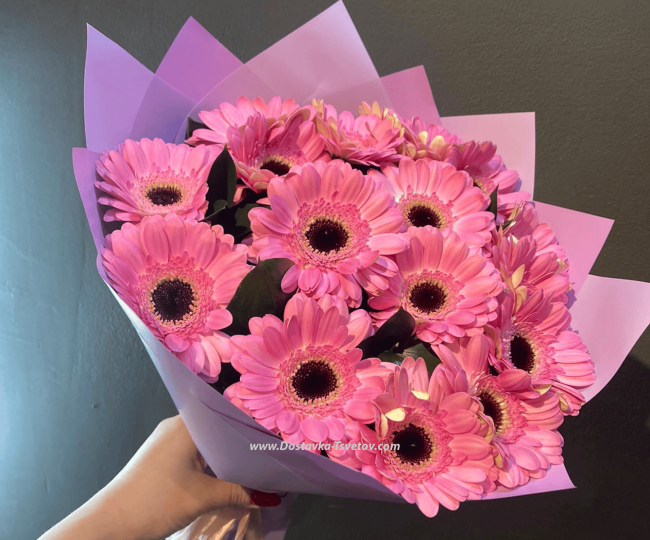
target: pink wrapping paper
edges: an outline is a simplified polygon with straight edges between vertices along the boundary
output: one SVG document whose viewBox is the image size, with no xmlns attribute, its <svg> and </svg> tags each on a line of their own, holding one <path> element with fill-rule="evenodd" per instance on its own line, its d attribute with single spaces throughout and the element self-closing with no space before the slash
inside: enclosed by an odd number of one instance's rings
<svg viewBox="0 0 650 540">
<path fill-rule="evenodd" d="M 544 478 L 538 480 L 532 481 L 525 485 L 512 490 L 508 490 L 504 488 L 500 488 L 488 494 L 483 499 L 490 500 L 555 491 L 575 488 L 575 486 L 569 477 L 566 467 L 562 464 L 551 467 Z"/>
<path fill-rule="evenodd" d="M 579 292 L 604 244 L 613 224 L 613 220 L 567 209 L 537 202 L 535 204 L 540 222 L 549 224 L 553 230 L 560 244 L 565 250 L 570 263 L 569 272 L 570 280 L 575 293 Z"/>
<path fill-rule="evenodd" d="M 583 392 L 588 400 L 593 398 L 611 379 L 650 323 L 650 283 L 589 275 L 585 281 L 575 303 L 570 309 L 573 319 L 573 326 L 578 332 L 588 348 L 595 366 L 596 383 Z"/>
<path fill-rule="evenodd" d="M 341 1 L 244 65 L 192 19 L 187 22 L 154 75 L 114 43 L 89 26 L 85 92 L 87 149 L 78 148 L 73 150 L 74 172 L 95 244 L 99 250 L 104 240 L 94 185 L 96 160 L 100 151 L 115 147 L 127 137 L 157 136 L 169 141 L 183 141 L 186 115 L 217 107 L 223 101 L 233 101 L 242 94 L 267 98 L 279 94 L 306 103 L 312 98 L 325 98 L 340 108 L 355 110 L 360 101 L 377 101 L 405 115 L 416 115 L 435 122 L 439 117 L 423 68 L 416 67 L 380 79 Z M 280 442 L 279 437 L 267 431 L 182 365 L 148 330 L 132 311 L 118 298 L 149 353 L 206 461 L 219 477 L 261 490 L 301 492 L 399 502 L 403 499 L 371 478 L 312 453 L 301 451 L 250 451 L 250 442 Z M 572 308 L 573 324 L 589 347 L 596 365 L 597 383 L 585 394 L 592 398 L 611 378 L 650 321 L 650 284 L 588 276 L 589 271 L 611 228 L 611 220 L 538 203 L 540 219 L 551 224 L 570 258 L 572 283 L 580 293 Z M 465 139 L 493 140 L 508 167 L 519 170 L 523 189 L 532 193 L 534 185 L 535 136 L 534 113 L 512 113 L 508 114 L 442 118 L 443 126 Z M 495 492 L 485 498 L 498 498 L 574 487 L 564 466 L 552 467 L 546 478 L 510 492 Z"/>
<path fill-rule="evenodd" d="M 397 113 L 406 118 L 419 117 L 427 124 L 434 123 L 438 124 L 442 123 L 433 97 L 427 76 L 423 66 L 418 66 L 380 78 L 383 84 L 394 109 Z"/>
<path fill-rule="evenodd" d="M 467 116 L 447 117 L 442 118 L 442 124 L 449 131 L 459 136 L 464 140 L 491 141 L 497 145 L 497 152 L 503 159 L 507 167 L 518 171 L 521 179 L 521 190 L 534 194 L 535 148 L 535 118 L 533 112 L 524 112 L 522 113 L 511 113 Z"/>
</svg>

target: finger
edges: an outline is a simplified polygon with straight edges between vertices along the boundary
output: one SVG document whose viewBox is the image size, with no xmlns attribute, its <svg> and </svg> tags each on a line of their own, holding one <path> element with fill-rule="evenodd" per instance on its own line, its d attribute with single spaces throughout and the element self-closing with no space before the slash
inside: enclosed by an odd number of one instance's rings
<svg viewBox="0 0 650 540">
<path fill-rule="evenodd" d="M 204 475 L 203 480 L 207 490 L 209 490 L 211 503 L 213 508 L 217 508 L 226 506 L 243 507 L 257 506 L 262 507 L 268 507 L 277 506 L 281 503 L 281 499 L 276 493 L 268 493 L 255 490 L 250 490 L 239 485 Z"/>
</svg>

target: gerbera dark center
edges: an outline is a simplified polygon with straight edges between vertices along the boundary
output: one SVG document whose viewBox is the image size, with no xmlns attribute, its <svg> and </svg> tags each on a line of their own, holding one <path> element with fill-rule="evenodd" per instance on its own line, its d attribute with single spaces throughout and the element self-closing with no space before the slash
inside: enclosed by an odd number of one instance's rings
<svg viewBox="0 0 650 540">
<path fill-rule="evenodd" d="M 410 423 L 393 434 L 391 443 L 399 445 L 399 449 L 395 451 L 395 455 L 404 463 L 415 465 L 421 464 L 430 458 L 433 450 L 433 445 L 428 433 L 421 427 Z"/>
<path fill-rule="evenodd" d="M 425 205 L 412 205 L 407 213 L 407 218 L 411 225 L 415 227 L 423 227 L 429 225 L 438 228 L 442 227 L 442 223 L 439 215 L 431 208 Z"/>
<path fill-rule="evenodd" d="M 271 171 L 274 174 L 278 176 L 284 176 L 289 172 L 290 168 L 288 164 L 277 158 L 269 158 L 262 164 L 260 168 Z"/>
<path fill-rule="evenodd" d="M 311 248 L 316 251 L 324 253 L 337 252 L 347 245 L 349 237 L 348 233 L 341 223 L 327 218 L 322 218 L 313 222 L 306 231 L 305 236 Z"/>
<path fill-rule="evenodd" d="M 500 405 L 495 396 L 488 392 L 481 392 L 478 397 L 484 408 L 484 414 L 492 418 L 497 434 L 503 429 L 504 417 L 503 412 Z"/>
<path fill-rule="evenodd" d="M 294 374 L 291 383 L 294 390 L 298 398 L 305 401 L 312 401 L 327 397 L 337 389 L 338 385 L 338 377 L 328 363 L 322 360 L 312 360 L 302 364 Z"/>
<path fill-rule="evenodd" d="M 177 278 L 165 280 L 160 282 L 152 292 L 151 297 L 155 312 L 162 320 L 170 322 L 176 322 L 182 320 L 186 315 L 190 313 L 194 302 L 194 292 L 191 284 Z"/>
<path fill-rule="evenodd" d="M 447 299 L 447 294 L 443 287 L 433 282 L 422 282 L 413 286 L 409 295 L 409 301 L 416 309 L 424 313 L 431 314 L 440 310 L 444 305 Z"/>
<path fill-rule="evenodd" d="M 512 339 L 510 345 L 510 359 L 515 368 L 523 370 L 529 373 L 535 368 L 535 352 L 529 341 L 525 338 L 519 335 L 515 335 Z"/>
<path fill-rule="evenodd" d="M 182 197 L 182 193 L 179 187 L 172 186 L 159 186 L 151 188 L 147 192 L 147 197 L 152 204 L 160 206 L 168 206 L 176 203 L 180 201 Z"/>
</svg>

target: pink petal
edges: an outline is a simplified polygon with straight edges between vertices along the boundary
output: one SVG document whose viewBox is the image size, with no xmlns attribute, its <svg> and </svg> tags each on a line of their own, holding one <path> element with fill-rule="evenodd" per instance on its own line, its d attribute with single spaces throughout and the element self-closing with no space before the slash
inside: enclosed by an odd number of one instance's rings
<svg viewBox="0 0 650 540">
<path fill-rule="evenodd" d="M 171 350 L 175 352 L 182 352 L 186 350 L 191 346 L 191 342 L 187 341 L 175 334 L 170 334 L 165 337 L 165 345 Z"/>
<path fill-rule="evenodd" d="M 208 317 L 206 321 L 206 325 L 213 330 L 220 330 L 229 326 L 232 322 L 233 318 L 229 311 L 225 309 L 218 309 L 211 312 Z"/>
<path fill-rule="evenodd" d="M 427 491 L 423 491 L 419 493 L 415 493 L 416 504 L 423 514 L 429 517 L 433 517 L 437 515 L 439 508 L 439 504 Z"/>
<path fill-rule="evenodd" d="M 284 411 L 279 412 L 276 418 L 276 422 L 278 427 L 282 432 L 287 433 L 293 433 L 299 428 L 300 424 L 296 415 L 291 411 L 287 409 L 282 410 Z"/>
<path fill-rule="evenodd" d="M 278 385 L 278 379 L 263 376 L 252 373 L 246 373 L 242 375 L 241 380 L 242 384 L 248 389 L 260 392 L 269 392 L 275 390 Z"/>
<path fill-rule="evenodd" d="M 308 416 L 300 422 L 301 430 L 307 438 L 315 442 L 321 442 L 326 440 L 328 436 L 329 430 L 324 422 L 314 417 Z"/>
<path fill-rule="evenodd" d="M 142 233 L 142 241 L 147 254 L 151 255 L 157 262 L 167 262 L 169 255 L 169 242 L 164 230 L 157 221 L 148 220 L 144 226 Z"/>
<path fill-rule="evenodd" d="M 366 423 L 373 421 L 374 417 L 374 410 L 371 403 L 372 402 L 353 399 L 347 402 L 343 410 L 347 414 L 353 418 Z"/>
<path fill-rule="evenodd" d="M 341 441 L 345 435 L 345 427 L 343 421 L 340 419 L 332 417 L 328 417 L 323 420 L 328 428 L 329 439 L 333 441 Z"/>
<path fill-rule="evenodd" d="M 371 236 L 368 240 L 367 245 L 372 251 L 377 251 L 384 255 L 391 255 L 403 252 L 408 246 L 408 240 L 400 235 L 394 234 L 379 234 Z"/>
</svg>

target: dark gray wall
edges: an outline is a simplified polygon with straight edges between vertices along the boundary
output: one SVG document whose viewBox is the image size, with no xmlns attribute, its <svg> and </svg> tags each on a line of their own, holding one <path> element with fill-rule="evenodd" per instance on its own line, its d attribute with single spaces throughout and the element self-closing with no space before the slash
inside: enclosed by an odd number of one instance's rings
<svg viewBox="0 0 650 540">
<path fill-rule="evenodd" d="M 331 0 L 291 1 L 102 1 L 0 1 L 0 539 L 31 540 L 90 497 L 122 467 L 160 419 L 176 412 L 137 336 L 96 273 L 93 246 L 72 175 L 70 148 L 83 145 L 83 79 L 86 21 L 119 43 L 153 70 L 190 14 L 245 61 L 329 6 Z M 593 273 L 650 282 L 649 173 L 649 8 L 646 0 L 522 2 L 509 1 L 349 0 L 346 4 L 381 75 L 424 63 L 442 115 L 537 111 L 537 200 L 617 219 Z M 414 507 L 308 496 L 298 497 L 287 538 L 614 538 L 650 537 L 646 513 L 650 475 L 650 335 L 646 333 L 611 384 L 576 418 L 563 425 L 566 465 L 579 489 L 501 501 L 468 503 L 428 521 Z"/>
</svg>

